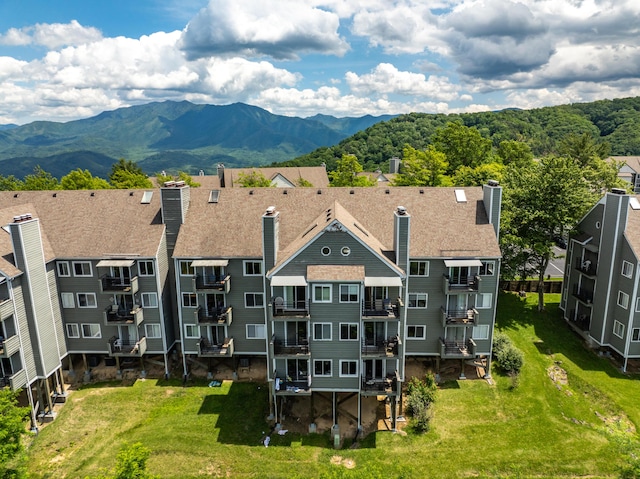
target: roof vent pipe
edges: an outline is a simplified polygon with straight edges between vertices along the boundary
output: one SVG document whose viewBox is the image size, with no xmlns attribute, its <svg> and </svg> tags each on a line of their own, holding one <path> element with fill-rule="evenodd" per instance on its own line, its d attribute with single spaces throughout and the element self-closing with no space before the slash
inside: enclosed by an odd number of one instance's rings
<svg viewBox="0 0 640 479">
<path fill-rule="evenodd" d="M 619 195 L 624 195 L 628 192 L 625 189 L 621 188 L 612 188 L 611 191 L 611 193 Z"/>
<path fill-rule="evenodd" d="M 402 206 L 398 206 L 397 209 L 397 213 L 400 215 L 406 215 L 407 211 L 406 207 Z"/>
</svg>

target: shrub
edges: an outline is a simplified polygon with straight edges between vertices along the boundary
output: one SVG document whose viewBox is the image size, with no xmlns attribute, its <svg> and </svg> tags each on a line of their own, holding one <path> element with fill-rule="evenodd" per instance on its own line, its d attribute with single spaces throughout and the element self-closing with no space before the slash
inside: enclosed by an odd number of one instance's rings
<svg viewBox="0 0 640 479">
<path fill-rule="evenodd" d="M 496 355 L 496 360 L 499 367 L 505 372 L 518 374 L 523 365 L 524 361 L 524 356 L 521 350 L 510 344 L 499 351 Z"/>
<path fill-rule="evenodd" d="M 507 346 L 512 345 L 510 338 L 504 333 L 496 332 L 493 339 L 493 354 L 496 355 Z"/>
<path fill-rule="evenodd" d="M 435 401 L 436 397 L 437 386 L 434 375 L 430 373 L 426 375 L 425 380 L 421 380 L 415 377 L 411 378 L 407 386 L 407 394 L 406 407 L 407 411 L 412 417 L 412 425 L 415 430 L 419 432 L 427 432 L 429 429 L 429 422 L 432 416 L 431 404 Z"/>
</svg>

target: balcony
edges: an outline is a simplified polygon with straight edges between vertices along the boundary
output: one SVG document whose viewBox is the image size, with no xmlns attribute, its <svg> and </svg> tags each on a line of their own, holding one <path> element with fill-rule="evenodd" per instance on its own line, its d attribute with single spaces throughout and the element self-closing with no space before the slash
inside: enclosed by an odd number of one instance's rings
<svg viewBox="0 0 640 479">
<path fill-rule="evenodd" d="M 20 341 L 18 335 L 13 335 L 5 339 L 0 339 L 0 358 L 8 358 L 20 350 Z"/>
<path fill-rule="evenodd" d="M 297 338 L 285 340 L 274 335 L 273 334 L 271 342 L 273 356 L 309 356 L 309 338 Z"/>
<path fill-rule="evenodd" d="M 469 276 L 465 278 L 460 278 L 459 283 L 452 283 L 452 280 L 449 275 L 445 274 L 443 276 L 443 292 L 446 294 L 450 294 L 471 293 L 478 292 L 481 279 L 478 275 Z"/>
<path fill-rule="evenodd" d="M 205 275 L 199 274 L 194 277 L 194 286 L 197 291 L 214 291 L 228 293 L 230 292 L 230 275 L 222 275 L 218 276 L 214 275 Z"/>
<path fill-rule="evenodd" d="M 116 305 L 112 305 L 105 309 L 104 313 L 105 321 L 105 325 L 133 325 L 138 326 L 142 323 L 144 318 L 143 313 L 143 308 L 135 304 L 131 310 L 120 308 Z"/>
<path fill-rule="evenodd" d="M 583 274 L 590 277 L 596 277 L 596 268 L 597 270 L 596 262 L 589 259 L 576 258 L 575 264 L 575 268 Z"/>
<path fill-rule="evenodd" d="M 399 301 L 394 304 L 392 304 L 388 298 L 383 300 L 362 301 L 362 314 L 363 318 L 388 319 L 398 319 L 401 305 Z"/>
<path fill-rule="evenodd" d="M 234 352 L 234 347 L 233 338 L 225 338 L 221 344 L 212 344 L 208 339 L 203 338 L 197 343 L 198 353 L 198 357 L 232 357 Z"/>
<path fill-rule="evenodd" d="M 132 278 L 127 278 L 116 276 L 105 275 L 100 278 L 101 293 L 114 293 L 123 292 L 133 294 L 137 293 L 139 289 L 138 284 L 138 277 L 136 276 Z"/>
<path fill-rule="evenodd" d="M 0 320 L 4 319 L 8 317 L 13 314 L 13 303 L 9 297 L 4 297 L 0 296 Z"/>
<path fill-rule="evenodd" d="M 308 300 L 286 301 L 281 297 L 277 297 L 272 300 L 272 313 L 273 317 L 309 317 L 309 304 Z"/>
<path fill-rule="evenodd" d="M 582 288 L 575 284 L 573 291 L 573 296 L 579 300 L 584 304 L 591 305 L 593 298 L 593 291 L 589 290 L 585 288 Z"/>
<path fill-rule="evenodd" d="M 108 341 L 108 343 L 110 356 L 129 357 L 140 357 L 144 355 L 147 349 L 146 336 L 138 340 L 123 340 L 115 336 Z"/>
<path fill-rule="evenodd" d="M 231 325 L 232 321 L 232 306 L 227 306 L 208 310 L 200 305 L 195 312 L 196 317 L 199 324 Z"/>
<path fill-rule="evenodd" d="M 475 308 L 464 308 L 462 309 L 441 307 L 442 317 L 442 326 L 474 326 L 477 324 L 479 313 Z"/>
<path fill-rule="evenodd" d="M 361 394 L 366 396 L 389 395 L 394 395 L 398 392 L 399 376 L 397 370 L 395 373 L 383 378 L 369 378 L 361 377 Z"/>
<path fill-rule="evenodd" d="M 456 340 L 447 340 L 443 338 L 439 338 L 440 346 L 440 354 L 442 359 L 469 358 L 473 358 L 476 354 L 476 343 L 471 339 L 467 339 L 466 341 Z"/>
<path fill-rule="evenodd" d="M 364 338 L 362 339 L 361 350 L 362 356 L 375 357 L 394 357 L 399 355 L 399 345 L 402 343 L 398 335 L 385 340 L 373 340 Z"/>
<path fill-rule="evenodd" d="M 585 312 L 576 315 L 576 310 L 570 310 L 569 315 L 570 320 L 582 331 L 589 331 L 591 319 L 589 309 L 586 309 Z M 585 314 L 588 312 L 589 314 Z"/>
<path fill-rule="evenodd" d="M 291 377 L 281 372 L 275 371 L 274 374 L 274 387 L 276 395 L 310 395 L 312 391 L 311 390 L 310 376 L 302 374 L 295 377 Z"/>
<path fill-rule="evenodd" d="M 15 391 L 27 385 L 27 378 L 25 369 L 20 369 L 19 371 L 11 375 L 0 376 L 0 388 L 9 386 L 11 390 Z"/>
</svg>

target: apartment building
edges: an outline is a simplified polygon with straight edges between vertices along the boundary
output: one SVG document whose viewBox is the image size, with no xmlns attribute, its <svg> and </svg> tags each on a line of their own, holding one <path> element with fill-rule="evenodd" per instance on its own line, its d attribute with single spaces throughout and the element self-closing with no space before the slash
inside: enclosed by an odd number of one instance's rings
<svg viewBox="0 0 640 479">
<path fill-rule="evenodd" d="M 104 360 L 120 371 L 130 367 L 144 372 L 148 362 L 163 364 L 165 375 L 171 375 L 171 356 L 179 355 L 185 379 L 196 362 L 212 369 L 221 361 L 234 370 L 254 360 L 267 364 L 271 414 L 278 421 L 284 400 L 321 396 L 337 405 L 344 397 L 386 396 L 397 411 L 408 357 L 459 361 L 462 376 L 464 362 L 483 360 L 489 374 L 500 261 L 498 237 L 502 187 L 494 183 L 478 188 L 191 188 L 182 182 L 169 182 L 159 189 L 132 190 L 0 192 L 0 359 L 2 384 L 22 391 L 33 411 L 32 422 L 53 416 L 53 402 L 64 399 L 62 368 L 90 380 L 92 367 Z"/>
<path fill-rule="evenodd" d="M 577 233 L 571 236 L 568 247 L 561 304 L 565 320 L 584 336 L 594 347 L 617 354 L 624 360 L 623 370 L 627 368 L 628 360 L 640 358 L 640 297 L 638 293 L 640 256 L 640 202 L 636 196 L 627 194 L 624 189 L 614 189 L 602 198 L 584 217 L 577 226 Z"/>
<path fill-rule="evenodd" d="M 271 390 L 271 413 L 277 421 L 283 398 L 323 395 L 334 402 L 334 415 L 341 396 L 387 396 L 394 406 L 400 397 L 406 359 L 412 356 L 465 361 L 484 359 L 489 370 L 500 262 L 498 237 L 501 188 L 495 182 L 482 188 L 326 188 L 282 189 L 268 188 L 183 191 L 180 210 L 187 211 L 178 234 L 173 257 L 184 370 L 186 376 L 193 361 L 227 361 L 235 369 L 240 361 L 258 357 L 267 362 L 267 377 Z"/>
</svg>

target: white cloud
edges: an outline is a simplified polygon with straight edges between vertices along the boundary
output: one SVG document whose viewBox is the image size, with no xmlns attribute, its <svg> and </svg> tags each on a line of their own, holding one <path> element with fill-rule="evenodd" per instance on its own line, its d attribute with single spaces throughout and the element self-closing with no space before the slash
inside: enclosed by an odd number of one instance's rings
<svg viewBox="0 0 640 479">
<path fill-rule="evenodd" d="M 19 29 L 13 28 L 9 29 L 6 34 L 0 36 L 0 44 L 17 46 L 26 45 L 37 45 L 44 46 L 50 49 L 60 48 L 64 46 L 79 45 L 100 40 L 102 36 L 101 32 L 97 29 L 92 27 L 84 27 L 77 20 L 73 20 L 67 24 L 56 23 L 52 24 L 41 23 Z"/>
<path fill-rule="evenodd" d="M 222 55 L 259 57 L 268 56 L 278 59 L 297 59 L 300 54 L 307 52 L 342 55 L 347 51 L 348 45 L 338 34 L 339 18 L 336 14 L 295 0 L 265 0 L 258 2 L 250 0 L 217 1 L 211 0 L 208 6 L 200 11 L 187 25 L 181 41 L 181 47 L 191 59 Z"/>
</svg>

